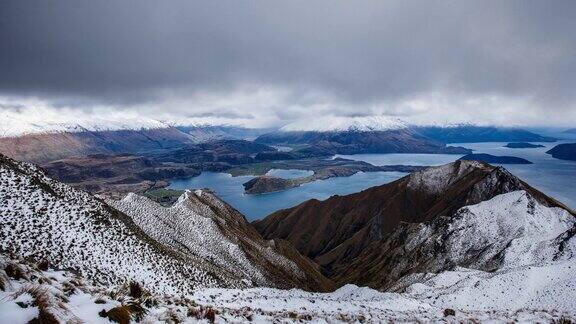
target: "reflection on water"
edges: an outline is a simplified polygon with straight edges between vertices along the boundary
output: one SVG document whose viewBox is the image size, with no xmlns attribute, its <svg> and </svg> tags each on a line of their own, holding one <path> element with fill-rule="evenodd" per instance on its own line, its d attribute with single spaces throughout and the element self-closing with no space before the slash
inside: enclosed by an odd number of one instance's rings
<svg viewBox="0 0 576 324">
<path fill-rule="evenodd" d="M 342 195 L 357 192 L 373 186 L 379 185 L 393 181 L 405 175 L 398 172 L 386 172 L 358 173 L 350 177 L 333 178 L 310 183 L 285 191 L 261 195 L 244 195 L 242 184 L 252 178 L 252 176 L 233 177 L 228 174 L 205 172 L 194 178 L 174 181 L 170 187 L 175 189 L 208 188 L 212 189 L 223 199 L 242 212 L 250 220 L 258 219 L 280 209 L 291 207 L 309 199 L 325 199 L 333 195 Z M 503 147 L 506 143 L 464 143 L 454 144 L 472 149 L 479 153 L 516 156 L 532 161 L 532 165 L 503 165 L 514 174 L 538 189 L 571 207 L 576 209 L 576 162 L 555 159 L 544 152 L 561 142 L 555 143 L 537 143 L 544 145 L 544 148 L 514 149 Z M 430 154 L 360 154 L 358 155 L 340 155 L 339 157 L 364 161 L 377 165 L 440 165 L 457 160 L 462 155 Z M 270 175 L 287 178 L 293 178 L 311 174 L 310 171 L 296 170 L 271 170 Z"/>
</svg>

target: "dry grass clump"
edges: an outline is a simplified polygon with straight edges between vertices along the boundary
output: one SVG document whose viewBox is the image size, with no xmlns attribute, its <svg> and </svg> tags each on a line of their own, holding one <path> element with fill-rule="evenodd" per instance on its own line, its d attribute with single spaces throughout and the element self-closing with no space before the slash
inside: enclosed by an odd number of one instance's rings
<svg viewBox="0 0 576 324">
<path fill-rule="evenodd" d="M 29 287 L 24 287 L 18 294 L 24 293 L 28 293 L 33 297 L 33 301 L 32 305 L 38 307 L 39 313 L 37 317 L 28 322 L 31 324 L 58 324 L 59 322 L 55 315 L 50 310 L 58 306 L 55 306 L 51 297 L 46 288 L 42 288 L 41 286 L 33 286 Z"/>
<path fill-rule="evenodd" d="M 198 319 L 205 319 L 209 321 L 210 323 L 214 323 L 216 318 L 217 313 L 218 314 L 217 310 L 214 309 L 210 307 L 205 307 L 201 306 L 199 307 L 189 307 L 187 312 L 187 316 L 190 317 Z"/>
<path fill-rule="evenodd" d="M 120 286 L 113 290 L 108 292 L 108 297 L 118 301 L 123 302 L 127 299 L 138 300 L 138 302 L 144 302 L 152 296 L 150 292 L 143 287 L 139 282 L 131 281 Z"/>
<path fill-rule="evenodd" d="M 215 322 L 216 314 L 215 310 L 211 308 L 207 308 L 204 314 L 204 319 L 207 319 L 210 323 L 214 323 Z"/>
<path fill-rule="evenodd" d="M 444 309 L 443 313 L 445 317 L 450 316 L 455 316 L 456 314 L 455 310 L 454 309 L 446 308 L 448 309 Z"/>
<path fill-rule="evenodd" d="M 24 274 L 21 268 L 17 265 L 13 263 L 8 263 L 5 267 L 5 272 L 7 276 L 13 279 L 17 280 L 22 279 L 24 278 Z"/>
<path fill-rule="evenodd" d="M 132 302 L 133 303 L 124 304 L 113 308 L 107 311 L 103 310 L 98 314 L 102 317 L 107 317 L 111 321 L 122 324 L 129 323 L 131 319 L 135 320 L 137 322 L 141 321 L 145 317 L 148 312 L 143 306 L 138 303 Z"/>
<path fill-rule="evenodd" d="M 138 282 L 132 281 L 129 285 L 129 293 L 128 295 L 133 298 L 140 298 L 142 297 L 144 292 L 142 287 Z"/>
<path fill-rule="evenodd" d="M 570 319 L 563 316 L 556 320 L 553 320 L 552 323 L 557 324 L 574 324 L 574 322 Z"/>
<path fill-rule="evenodd" d="M 111 309 L 107 311 L 104 310 L 99 313 L 101 317 L 107 317 L 110 321 L 122 324 L 129 324 L 131 318 L 131 314 L 129 309 L 126 305 L 122 305 Z"/>
<path fill-rule="evenodd" d="M 39 270 L 44 271 L 48 271 L 48 270 L 50 267 L 50 262 L 47 260 L 45 259 L 38 262 L 37 267 Z"/>
</svg>

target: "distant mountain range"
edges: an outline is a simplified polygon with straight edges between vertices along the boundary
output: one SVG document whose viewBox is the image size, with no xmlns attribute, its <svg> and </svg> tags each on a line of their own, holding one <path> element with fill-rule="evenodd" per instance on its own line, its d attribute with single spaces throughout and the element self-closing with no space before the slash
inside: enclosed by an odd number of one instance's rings
<svg viewBox="0 0 576 324">
<path fill-rule="evenodd" d="M 415 131 L 425 137 L 445 143 L 464 143 L 487 142 L 555 142 L 555 138 L 543 136 L 537 134 L 520 128 L 514 128 L 487 126 L 461 125 L 448 126 L 450 127 L 431 126 L 415 127 Z"/>
<path fill-rule="evenodd" d="M 279 131 L 286 132 L 344 132 L 348 131 L 365 132 L 371 132 L 386 131 L 404 129 L 409 127 L 408 123 L 405 122 L 398 118 L 383 116 L 343 117 L 325 116 L 325 117 L 305 119 L 283 126 Z"/>
<path fill-rule="evenodd" d="M 513 141 L 528 141 L 543 142 L 556 141 L 551 137 L 546 137 L 518 128 L 495 127 L 460 124 L 441 126 L 421 126 L 411 125 L 398 119 L 380 116 L 374 117 L 326 117 L 293 123 L 282 127 L 279 131 L 259 136 L 255 141 L 272 145 L 307 145 L 298 151 L 317 155 L 373 153 L 433 153 L 456 154 L 470 154 L 470 150 L 459 147 L 446 146 L 447 143 L 488 142 Z"/>
<path fill-rule="evenodd" d="M 272 145 L 308 145 L 297 150 L 300 153 L 315 155 L 353 154 L 368 153 L 427 153 L 464 154 L 471 153 L 471 150 L 460 147 L 448 147 L 444 144 L 424 137 L 407 128 L 382 131 L 360 131 L 352 130 L 348 131 L 310 132 L 292 131 L 286 132 L 282 131 L 263 135 L 257 138 L 256 142 Z"/>
<path fill-rule="evenodd" d="M 233 139 L 249 139 L 263 144 L 296 146 L 296 158 L 342 154 L 375 153 L 419 153 L 470 154 L 470 150 L 460 147 L 445 146 L 449 143 L 467 142 L 514 141 L 535 142 L 554 141 L 554 138 L 542 136 L 522 129 L 465 125 L 429 126 L 414 126 L 395 118 L 380 116 L 370 117 L 328 117 L 297 122 L 287 125 L 276 131 L 272 129 L 252 129 L 235 126 L 227 126 L 202 124 L 187 126 L 174 126 L 170 123 L 145 119 L 109 120 L 102 119 L 88 120 L 81 119 L 76 123 L 66 123 L 46 122 L 30 123 L 20 120 L 5 120 L 0 125 L 0 152 L 17 159 L 38 163 L 44 163 L 76 156 L 85 156 L 93 154 L 151 154 L 170 151 L 194 144 Z"/>
</svg>

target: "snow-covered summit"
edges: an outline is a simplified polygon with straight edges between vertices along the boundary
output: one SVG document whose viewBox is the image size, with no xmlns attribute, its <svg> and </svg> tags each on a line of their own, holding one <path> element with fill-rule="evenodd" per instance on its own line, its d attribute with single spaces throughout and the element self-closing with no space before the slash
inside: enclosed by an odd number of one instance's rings
<svg viewBox="0 0 576 324">
<path fill-rule="evenodd" d="M 94 112 L 86 112 L 79 110 L 62 109 L 58 110 L 39 107 L 27 107 L 17 110 L 0 110 L 0 137 L 17 137 L 26 135 L 39 134 L 93 132 L 128 130 L 149 130 L 173 127 L 203 128 L 214 126 L 236 126 L 242 128 L 242 123 L 224 118 L 192 117 L 179 118 L 170 116 L 161 116 L 154 118 L 134 112 L 109 110 Z"/>
<path fill-rule="evenodd" d="M 364 132 L 375 131 L 382 131 L 402 129 L 408 127 L 408 124 L 397 118 L 380 115 L 378 116 L 346 117 L 340 116 L 333 116 L 317 117 L 300 120 L 283 127 L 279 130 L 288 132 L 293 131 L 329 132 L 352 131 Z"/>
<path fill-rule="evenodd" d="M 439 166 L 430 167 L 420 171 L 410 174 L 409 177 L 408 188 L 415 190 L 422 190 L 428 193 L 440 193 L 445 190 L 451 185 L 476 170 L 490 171 L 494 168 L 482 162 L 467 160 L 461 160 L 459 161 Z"/>
</svg>

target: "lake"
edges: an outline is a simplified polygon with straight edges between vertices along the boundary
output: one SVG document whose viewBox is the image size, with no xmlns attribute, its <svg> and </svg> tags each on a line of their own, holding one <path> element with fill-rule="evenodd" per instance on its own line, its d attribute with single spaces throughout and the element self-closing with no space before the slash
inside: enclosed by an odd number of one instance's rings
<svg viewBox="0 0 576 324">
<path fill-rule="evenodd" d="M 507 164 L 502 166 L 537 189 L 558 200 L 575 210 L 576 208 L 576 162 L 556 159 L 545 152 L 557 145 L 563 143 L 574 143 L 574 140 L 562 140 L 552 143 L 531 143 L 545 145 L 541 148 L 534 148 L 512 149 L 503 146 L 509 142 L 479 143 L 455 143 L 449 145 L 456 146 L 461 146 L 472 149 L 476 153 L 485 153 L 495 155 L 503 155 L 521 157 L 534 163 L 525 165 L 515 164 Z M 377 165 L 408 164 L 417 165 L 439 165 L 451 162 L 461 157 L 460 155 L 431 154 L 360 154 L 356 155 L 339 155 L 339 157 L 364 161 Z"/>
<path fill-rule="evenodd" d="M 379 185 L 393 181 L 405 175 L 405 173 L 395 172 L 372 172 L 368 173 L 360 172 L 348 177 L 339 177 L 307 183 L 299 187 L 283 191 L 259 195 L 245 195 L 242 184 L 253 178 L 252 176 L 243 176 L 233 177 L 229 174 L 225 173 L 204 172 L 199 176 L 188 179 L 176 180 L 171 183 L 170 188 L 175 189 L 209 188 L 216 192 L 218 196 L 244 214 L 249 221 L 259 219 L 277 210 L 294 206 L 304 201 L 315 198 L 321 200 L 326 199 L 333 195 L 343 195 L 361 191 L 370 187 Z"/>
<path fill-rule="evenodd" d="M 244 214 L 249 221 L 259 219 L 277 210 L 294 206 L 309 199 L 326 199 L 333 195 L 343 195 L 352 193 L 396 180 L 407 174 L 398 172 L 377 172 L 365 173 L 361 172 L 349 177 L 333 178 L 317 181 L 284 191 L 260 195 L 245 195 L 242 184 L 254 177 L 242 176 L 234 177 L 226 173 L 203 172 L 200 176 L 188 179 L 176 180 L 171 183 L 170 188 L 177 189 L 209 188 L 214 191 L 224 200 Z M 512 149 L 503 147 L 506 143 L 468 143 L 450 144 L 474 149 L 476 153 L 486 153 L 496 155 L 506 155 L 515 156 L 527 159 L 534 163 L 530 165 L 503 165 L 511 172 L 536 188 L 574 209 L 576 208 L 576 162 L 555 159 L 545 153 L 550 148 L 564 141 L 553 143 L 538 143 L 546 146 L 544 148 Z M 356 155 L 337 155 L 343 158 L 365 161 L 375 165 L 393 165 L 397 164 L 412 165 L 441 165 L 457 160 L 462 155 L 430 154 L 360 154 Z M 293 178 L 310 175 L 312 171 L 298 170 L 272 170 L 267 174 L 287 178 Z"/>
<path fill-rule="evenodd" d="M 533 143 L 544 145 L 544 148 L 514 149 L 503 147 L 506 143 L 496 143 L 452 144 L 467 147 L 482 153 L 486 153 L 494 155 L 507 155 L 519 157 L 526 159 L 534 163 L 526 165 L 502 165 L 508 170 L 534 187 L 565 204 L 571 208 L 576 210 L 576 161 L 571 161 L 555 159 L 551 155 L 544 153 L 556 145 L 563 143 L 574 143 L 575 141 L 560 141 L 553 143 Z"/>
</svg>

